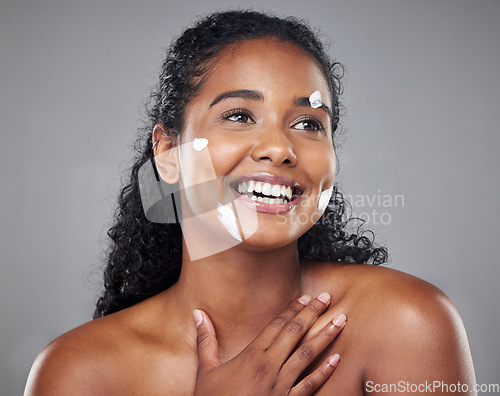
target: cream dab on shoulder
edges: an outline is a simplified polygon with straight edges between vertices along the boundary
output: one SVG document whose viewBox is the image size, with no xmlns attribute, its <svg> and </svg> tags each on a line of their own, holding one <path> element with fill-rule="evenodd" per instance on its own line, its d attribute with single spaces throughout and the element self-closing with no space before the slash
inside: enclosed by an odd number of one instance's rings
<svg viewBox="0 0 500 396">
<path fill-rule="evenodd" d="M 309 100 L 311 107 L 315 109 L 320 107 L 323 105 L 322 100 L 321 94 L 319 90 L 315 90 L 309 97 Z"/>
<path fill-rule="evenodd" d="M 194 150 L 199 152 L 200 151 L 207 147 L 208 143 L 208 139 L 204 138 L 195 138 L 193 141 L 193 148 Z"/>
</svg>

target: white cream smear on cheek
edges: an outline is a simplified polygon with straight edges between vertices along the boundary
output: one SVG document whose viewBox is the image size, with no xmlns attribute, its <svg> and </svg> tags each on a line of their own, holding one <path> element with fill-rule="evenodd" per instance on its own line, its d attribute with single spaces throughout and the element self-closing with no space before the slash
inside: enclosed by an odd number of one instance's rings
<svg viewBox="0 0 500 396">
<path fill-rule="evenodd" d="M 311 107 L 315 109 L 320 107 L 323 105 L 320 91 L 319 90 L 316 90 L 309 96 L 309 100 Z"/>
<path fill-rule="evenodd" d="M 205 138 L 195 138 L 193 141 L 193 149 L 199 152 L 200 151 L 207 147 L 208 143 L 208 140 Z"/>
<path fill-rule="evenodd" d="M 324 211 L 326 208 L 329 202 L 333 192 L 333 186 L 328 189 L 321 192 L 318 204 L 318 208 L 320 211 Z"/>
<path fill-rule="evenodd" d="M 236 217 L 230 205 L 231 204 L 224 205 L 218 202 L 217 207 L 219 214 L 218 219 L 231 235 L 236 239 L 242 242 L 241 236 L 237 226 Z"/>
</svg>

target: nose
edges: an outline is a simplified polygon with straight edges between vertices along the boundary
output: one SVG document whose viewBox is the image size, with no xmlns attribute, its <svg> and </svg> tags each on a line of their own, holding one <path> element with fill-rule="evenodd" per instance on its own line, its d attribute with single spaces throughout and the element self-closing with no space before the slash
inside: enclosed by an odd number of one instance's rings
<svg viewBox="0 0 500 396">
<path fill-rule="evenodd" d="M 276 128 L 267 128 L 259 134 L 253 147 L 251 153 L 252 159 L 256 161 L 270 161 L 273 165 L 278 166 L 283 164 L 291 166 L 295 166 L 297 162 L 297 157 L 293 148 L 293 145 L 285 131 L 275 127 Z"/>
</svg>

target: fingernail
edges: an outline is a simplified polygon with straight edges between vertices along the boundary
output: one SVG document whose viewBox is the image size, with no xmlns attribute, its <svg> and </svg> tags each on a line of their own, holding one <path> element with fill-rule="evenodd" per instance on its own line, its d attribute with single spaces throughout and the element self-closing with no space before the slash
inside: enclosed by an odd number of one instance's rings
<svg viewBox="0 0 500 396">
<path fill-rule="evenodd" d="M 317 299 L 326 304 L 329 302 L 330 302 L 331 297 L 329 293 L 326 292 L 322 292 L 317 298 Z"/>
<path fill-rule="evenodd" d="M 301 304 L 306 305 L 311 301 L 311 297 L 308 295 L 303 295 L 303 296 L 298 299 L 298 300 Z"/>
<path fill-rule="evenodd" d="M 334 366 L 338 363 L 340 359 L 340 355 L 339 354 L 335 354 L 329 358 L 328 363 L 330 366 Z"/>
<path fill-rule="evenodd" d="M 338 327 L 342 327 L 345 323 L 347 318 L 346 317 L 344 314 L 341 314 L 333 318 L 333 324 Z"/>
<path fill-rule="evenodd" d="M 202 324 L 203 320 L 203 317 L 200 310 L 195 309 L 194 311 L 193 309 L 193 317 L 196 327 L 198 327 Z"/>
</svg>

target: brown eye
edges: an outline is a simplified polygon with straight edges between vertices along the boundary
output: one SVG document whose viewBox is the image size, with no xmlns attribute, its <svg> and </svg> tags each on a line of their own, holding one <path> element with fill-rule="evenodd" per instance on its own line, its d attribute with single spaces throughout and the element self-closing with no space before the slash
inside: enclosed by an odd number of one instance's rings
<svg viewBox="0 0 500 396">
<path fill-rule="evenodd" d="M 324 129 L 323 125 L 318 121 L 313 119 L 304 119 L 294 124 L 294 128 L 299 130 L 316 131 L 323 131 Z"/>
<path fill-rule="evenodd" d="M 248 115 L 242 114 L 235 114 L 225 118 L 227 119 L 227 120 L 235 122 L 244 123 L 248 123 L 250 119 Z"/>
<path fill-rule="evenodd" d="M 247 124 L 253 122 L 253 120 L 250 113 L 247 111 L 243 109 L 232 109 L 223 114 L 222 113 L 221 119 L 226 120 L 237 123 Z"/>
</svg>

